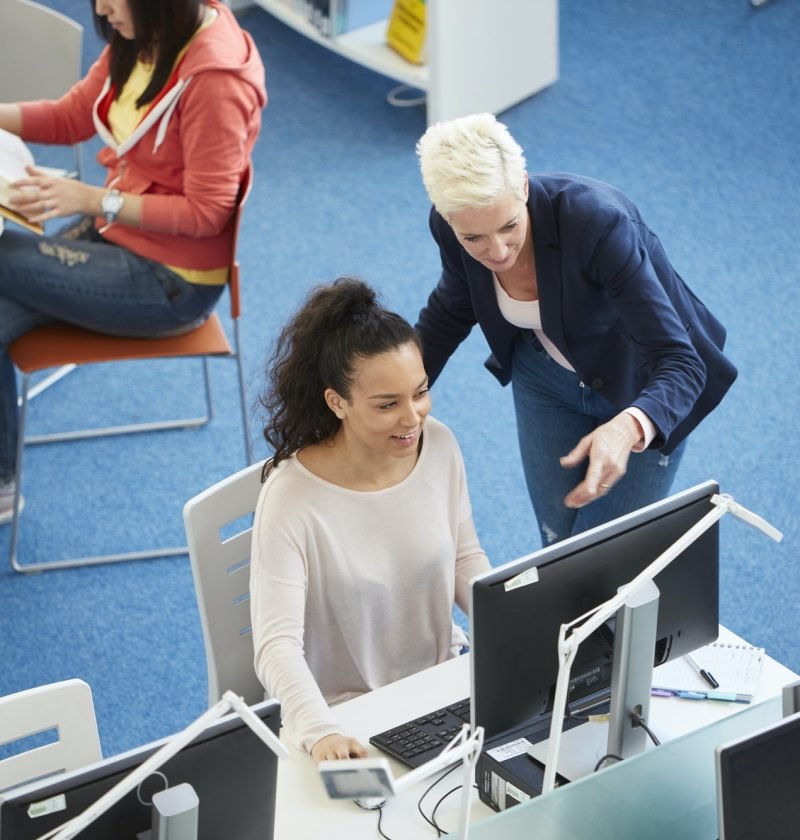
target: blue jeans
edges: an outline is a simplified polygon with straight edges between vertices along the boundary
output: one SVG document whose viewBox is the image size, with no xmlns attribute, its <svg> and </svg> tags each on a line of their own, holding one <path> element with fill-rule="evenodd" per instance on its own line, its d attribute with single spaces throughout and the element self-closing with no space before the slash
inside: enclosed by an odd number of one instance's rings
<svg viewBox="0 0 800 840">
<path fill-rule="evenodd" d="M 604 398 L 581 381 L 577 375 L 561 366 L 548 355 L 532 330 L 522 330 L 515 343 L 512 370 L 512 385 L 520 451 L 524 474 L 544 545 L 566 538 L 668 496 L 685 447 L 685 440 L 668 456 L 651 449 L 630 455 L 625 476 L 605 495 L 579 510 L 567 508 L 562 502 L 570 490 L 583 480 L 588 461 L 575 468 L 564 469 L 558 459 L 571 451 L 581 438 L 620 412 Z"/>
<path fill-rule="evenodd" d="M 218 300 L 223 287 L 191 284 L 160 264 L 102 240 L 87 218 L 54 236 L 36 236 L 7 226 L 0 237 L 0 485 L 11 480 L 15 473 L 18 424 L 17 393 L 15 369 L 6 352 L 11 343 L 25 333 L 52 321 L 65 321 L 93 331 L 129 337 L 155 337 L 188 331 L 206 318 Z"/>
</svg>

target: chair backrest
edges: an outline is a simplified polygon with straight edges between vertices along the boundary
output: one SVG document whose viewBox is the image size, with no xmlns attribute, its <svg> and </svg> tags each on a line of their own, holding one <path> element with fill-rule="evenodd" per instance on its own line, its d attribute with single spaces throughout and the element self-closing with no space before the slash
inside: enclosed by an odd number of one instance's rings
<svg viewBox="0 0 800 840">
<path fill-rule="evenodd" d="M 81 78 L 83 28 L 79 23 L 59 12 L 31 0 L 1 0 L 0 5 L 0 102 L 59 98 Z M 80 178 L 82 167 L 81 148 L 79 144 L 74 147 L 76 168 Z"/>
<path fill-rule="evenodd" d="M 0 7 L 0 101 L 12 101 L 45 98 L 59 98 L 81 77 L 83 26 L 57 11 L 30 0 L 2 0 Z"/>
<path fill-rule="evenodd" d="M 22 691 L 0 698 L 0 746 L 55 729 L 59 739 L 0 760 L 0 791 L 5 789 L 56 773 L 80 768 L 100 760 L 102 756 L 91 691 L 87 683 L 78 679 L 71 679 Z"/>
<path fill-rule="evenodd" d="M 264 690 L 255 673 L 250 614 L 249 581 L 251 547 L 252 517 L 260 491 L 263 462 L 258 462 L 228 477 L 186 502 L 183 514 L 192 571 L 202 625 L 207 664 L 209 705 L 215 703 L 227 689 L 241 695 L 249 705 L 264 699 Z"/>
</svg>

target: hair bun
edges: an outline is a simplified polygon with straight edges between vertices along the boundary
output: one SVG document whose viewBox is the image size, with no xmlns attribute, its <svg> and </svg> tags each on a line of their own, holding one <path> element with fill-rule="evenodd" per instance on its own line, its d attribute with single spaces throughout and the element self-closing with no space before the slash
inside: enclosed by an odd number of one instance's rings
<svg viewBox="0 0 800 840">
<path fill-rule="evenodd" d="M 336 317 L 341 318 L 352 318 L 367 314 L 378 307 L 378 296 L 372 287 L 358 279 L 344 276 L 339 278 L 332 284 L 331 295 L 337 303 L 336 308 Z"/>
</svg>

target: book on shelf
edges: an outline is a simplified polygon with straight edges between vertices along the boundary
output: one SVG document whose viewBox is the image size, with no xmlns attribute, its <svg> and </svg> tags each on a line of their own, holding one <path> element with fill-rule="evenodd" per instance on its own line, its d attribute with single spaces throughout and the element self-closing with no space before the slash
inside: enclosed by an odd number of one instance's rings
<svg viewBox="0 0 800 840">
<path fill-rule="evenodd" d="M 0 128 L 0 216 L 38 234 L 42 234 L 45 230 L 41 224 L 31 222 L 23 215 L 9 206 L 9 202 L 13 191 L 10 185 L 18 180 L 28 177 L 26 166 L 34 166 L 34 158 L 29 148 L 19 137 Z"/>
<path fill-rule="evenodd" d="M 334 37 L 343 33 L 385 20 L 391 8 L 391 0 L 284 0 L 296 13 L 307 21 L 324 37 Z"/>
</svg>

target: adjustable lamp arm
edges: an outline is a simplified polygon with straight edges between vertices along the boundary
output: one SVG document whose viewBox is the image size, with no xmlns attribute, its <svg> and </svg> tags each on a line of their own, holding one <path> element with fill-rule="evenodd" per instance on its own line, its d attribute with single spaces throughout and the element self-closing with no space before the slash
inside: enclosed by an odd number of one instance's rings
<svg viewBox="0 0 800 840">
<path fill-rule="evenodd" d="M 564 714 L 566 709 L 570 673 L 579 645 L 614 615 L 641 586 L 655 577 L 714 524 L 727 513 L 731 513 L 778 542 L 782 540 L 783 534 L 760 516 L 743 507 L 727 494 L 715 494 L 710 498 L 714 507 L 709 512 L 627 584 L 620 587 L 616 595 L 571 622 L 561 625 L 558 642 L 559 673 L 557 679 L 545 767 L 542 792 L 546 793 L 554 788 Z"/>
<path fill-rule="evenodd" d="M 466 762 L 476 762 L 482 749 L 484 737 L 484 731 L 482 727 L 477 727 L 473 734 L 468 734 L 469 727 L 465 723 L 460 733 L 447 746 L 440 754 L 424 764 L 410 771 L 394 781 L 394 787 L 395 793 L 400 793 L 419 782 L 459 760 Z"/>
<path fill-rule="evenodd" d="M 205 730 L 210 724 L 231 711 L 235 711 L 255 734 L 280 758 L 289 758 L 288 749 L 239 696 L 227 690 L 220 700 L 185 728 L 171 737 L 162 747 L 80 814 L 62 825 L 40 836 L 37 840 L 70 840 L 89 825 Z"/>
</svg>

